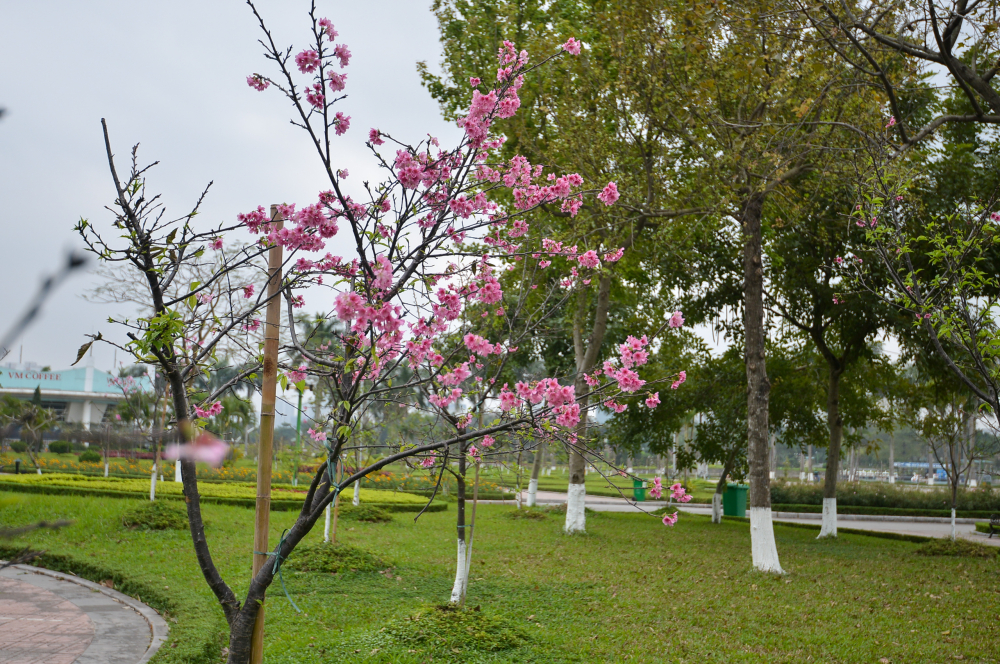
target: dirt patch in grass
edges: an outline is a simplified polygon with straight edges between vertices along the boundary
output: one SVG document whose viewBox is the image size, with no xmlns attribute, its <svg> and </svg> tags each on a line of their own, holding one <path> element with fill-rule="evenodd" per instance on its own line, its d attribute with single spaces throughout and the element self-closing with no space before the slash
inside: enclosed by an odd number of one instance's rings
<svg viewBox="0 0 1000 664">
<path fill-rule="evenodd" d="M 953 541 L 949 539 L 935 539 L 917 548 L 916 553 L 920 555 L 931 556 L 943 556 L 985 558 L 996 558 L 1000 549 L 979 543 L 959 538 Z"/>
<path fill-rule="evenodd" d="M 340 517 L 344 519 L 372 523 L 383 523 L 392 521 L 392 517 L 390 513 L 383 509 L 373 506 L 360 505 L 356 507 L 352 506 L 340 508 Z"/>
<path fill-rule="evenodd" d="M 121 517 L 122 526 L 130 529 L 153 530 L 182 530 L 188 528 L 188 520 L 185 508 L 177 503 L 165 501 L 149 501 L 126 510 Z"/>
<path fill-rule="evenodd" d="M 545 520 L 550 512 L 542 509 L 532 508 L 526 508 L 524 509 L 516 509 L 508 511 L 504 514 L 506 518 L 514 520 Z"/>
<path fill-rule="evenodd" d="M 390 563 L 366 550 L 344 544 L 320 543 L 322 544 L 303 544 L 298 546 L 284 565 L 286 569 L 304 572 L 337 573 L 344 571 L 370 572 L 379 571 L 392 567 Z"/>
</svg>

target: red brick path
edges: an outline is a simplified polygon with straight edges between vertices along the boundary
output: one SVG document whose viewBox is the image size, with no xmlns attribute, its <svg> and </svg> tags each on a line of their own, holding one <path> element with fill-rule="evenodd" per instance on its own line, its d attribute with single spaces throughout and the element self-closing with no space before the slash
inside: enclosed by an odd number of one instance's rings
<svg viewBox="0 0 1000 664">
<path fill-rule="evenodd" d="M 27 583 L 0 577 L 0 661 L 4 664 L 72 664 L 76 658 L 84 652 L 94 637 L 94 626 L 89 617 L 79 608 L 72 603 L 48 591 Z"/>
</svg>

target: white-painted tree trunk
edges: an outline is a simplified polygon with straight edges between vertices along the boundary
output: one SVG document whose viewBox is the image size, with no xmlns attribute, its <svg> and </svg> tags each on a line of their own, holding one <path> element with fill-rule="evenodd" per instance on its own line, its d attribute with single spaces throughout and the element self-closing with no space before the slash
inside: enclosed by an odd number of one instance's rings
<svg viewBox="0 0 1000 664">
<path fill-rule="evenodd" d="M 770 573 L 783 574 L 784 572 L 780 566 L 773 530 L 772 515 L 770 507 L 750 507 L 750 516 L 753 565 L 757 570 Z"/>
<path fill-rule="evenodd" d="M 585 484 L 575 484 L 571 483 L 568 485 L 566 521 L 564 529 L 564 533 L 571 534 L 585 531 L 586 522 L 585 511 L 585 505 L 586 489 Z"/>
<path fill-rule="evenodd" d="M 105 461 L 104 466 L 104 476 L 106 479 L 109 475 L 109 465 L 107 461 Z"/>
<path fill-rule="evenodd" d="M 457 563 L 456 576 L 451 595 L 450 603 L 457 604 L 461 601 L 464 589 L 466 587 L 468 572 L 466 565 L 467 561 L 466 552 L 466 545 L 465 540 L 457 539 Z"/>
<path fill-rule="evenodd" d="M 182 482 L 182 473 L 180 460 L 178 458 L 174 465 L 174 482 L 178 482 L 178 483 Z"/>
<path fill-rule="evenodd" d="M 150 491 L 150 501 L 155 501 L 155 492 L 157 477 L 157 470 L 154 463 L 152 470 L 151 476 Z"/>
<path fill-rule="evenodd" d="M 37 467 L 36 470 L 37 474 L 40 475 L 42 474 L 41 468 L 39 467 Z"/>
<path fill-rule="evenodd" d="M 822 523 L 821 530 L 817 538 L 828 537 L 837 537 L 837 511 L 836 498 L 823 498 Z"/>
<path fill-rule="evenodd" d="M 327 505 L 325 512 L 324 541 L 325 544 L 330 541 L 331 517 L 331 505 Z"/>
<path fill-rule="evenodd" d="M 722 515 L 722 494 L 718 493 L 714 493 L 712 500 L 712 523 L 721 523 Z"/>
<path fill-rule="evenodd" d="M 538 479 L 531 479 L 529 483 L 527 499 L 527 506 L 532 507 L 536 506 L 537 502 L 537 497 Z"/>
<path fill-rule="evenodd" d="M 954 542 L 956 538 L 956 512 L 955 508 L 951 508 L 951 538 Z"/>
<path fill-rule="evenodd" d="M 354 506 L 360 506 L 360 482 L 356 481 L 354 484 L 354 490 L 352 502 Z"/>
</svg>

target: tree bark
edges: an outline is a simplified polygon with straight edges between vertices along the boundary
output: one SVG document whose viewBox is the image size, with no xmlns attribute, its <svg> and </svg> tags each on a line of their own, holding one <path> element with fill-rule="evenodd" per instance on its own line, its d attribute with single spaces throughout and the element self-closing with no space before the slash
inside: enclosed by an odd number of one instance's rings
<svg viewBox="0 0 1000 664">
<path fill-rule="evenodd" d="M 538 481 L 543 461 L 544 451 L 544 442 L 539 442 L 536 448 L 533 461 L 531 476 L 529 482 L 527 501 L 527 507 L 535 507 L 537 503 L 537 495 Z"/>
<path fill-rule="evenodd" d="M 583 321 L 586 291 L 580 291 L 574 323 L 574 344 L 577 374 L 575 380 L 575 390 L 578 395 L 586 393 L 589 388 L 584 379 L 584 375 L 592 372 L 597 361 L 606 331 L 610 298 L 611 277 L 607 275 L 601 277 L 599 284 L 593 324 L 590 337 L 585 347 L 583 341 Z M 586 461 L 580 447 L 586 443 L 589 398 L 577 398 L 581 408 L 581 419 L 577 427 L 575 444 L 569 451 L 569 483 L 567 495 L 567 512 L 564 530 L 567 534 L 585 531 L 585 498 L 586 494 L 585 481 Z"/>
<path fill-rule="evenodd" d="M 839 407 L 839 388 L 841 373 L 831 365 L 829 380 L 827 404 L 828 424 L 830 435 L 824 482 L 822 526 L 818 537 L 837 537 L 837 515 L 836 494 L 840 454 L 843 430 L 843 422 Z"/>
<path fill-rule="evenodd" d="M 748 385 L 747 402 L 749 481 L 752 557 L 754 567 L 761 571 L 782 573 L 775 544 L 771 514 L 769 465 L 769 427 L 768 414 L 770 384 L 767 376 L 765 352 L 766 333 L 764 320 L 761 216 L 764 200 L 764 193 L 755 193 L 745 201 L 741 216 L 745 241 L 744 251 L 745 271 L 744 294 L 745 359 Z"/>
<path fill-rule="evenodd" d="M 894 431 L 890 431 L 889 456 L 889 484 L 895 484 L 895 473 L 894 450 Z"/>
<path fill-rule="evenodd" d="M 451 595 L 450 602 L 456 604 L 461 601 L 468 571 L 466 567 L 465 499 L 465 492 L 466 455 L 464 445 L 460 445 L 458 460 L 459 468 L 456 476 L 457 484 L 456 496 L 457 500 L 457 561 L 456 576 Z"/>
</svg>

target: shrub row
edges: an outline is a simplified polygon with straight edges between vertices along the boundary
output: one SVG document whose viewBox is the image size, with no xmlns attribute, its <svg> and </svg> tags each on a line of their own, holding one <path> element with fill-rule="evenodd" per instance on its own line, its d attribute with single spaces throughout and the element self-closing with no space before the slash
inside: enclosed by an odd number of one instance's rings
<svg viewBox="0 0 1000 664">
<path fill-rule="evenodd" d="M 838 511 L 847 506 L 931 510 L 947 510 L 950 516 L 951 500 L 950 489 L 936 489 L 927 491 L 880 483 L 852 483 L 840 482 L 837 488 L 837 499 Z M 776 481 L 771 486 L 771 504 L 800 505 L 822 505 L 823 489 L 822 484 L 805 484 Z M 963 512 L 975 511 L 1000 512 L 1000 494 L 986 487 L 969 490 L 959 490 L 956 509 Z"/>
<path fill-rule="evenodd" d="M 148 480 L 114 478 L 99 478 L 77 475 L 37 475 L 3 476 L 0 480 L 0 489 L 18 492 L 57 495 L 76 495 L 132 498 L 149 494 L 149 484 Z M 229 483 L 208 483 L 199 485 L 202 502 L 249 507 L 255 506 L 256 490 L 253 485 Z M 361 488 L 361 504 L 378 506 L 391 511 L 418 511 L 424 507 L 426 500 L 414 495 Z M 279 511 L 299 510 L 306 491 L 276 488 L 272 492 L 272 509 Z M 183 501 L 182 484 L 173 482 L 157 483 L 157 498 Z M 447 509 L 446 503 L 435 501 L 428 509 L 433 512 Z M 343 497 L 348 500 L 352 495 L 349 489 Z"/>
</svg>

